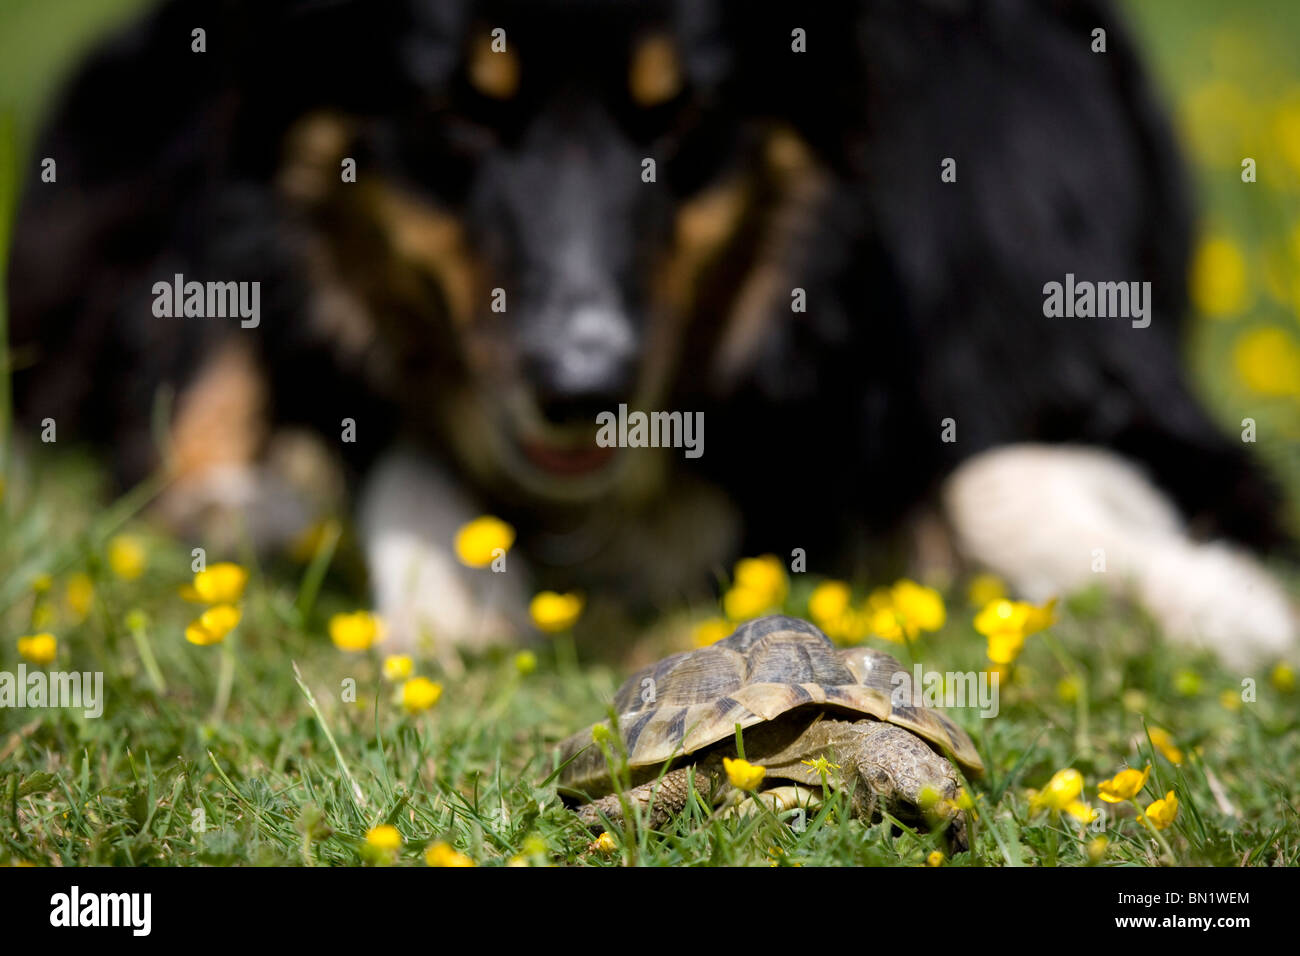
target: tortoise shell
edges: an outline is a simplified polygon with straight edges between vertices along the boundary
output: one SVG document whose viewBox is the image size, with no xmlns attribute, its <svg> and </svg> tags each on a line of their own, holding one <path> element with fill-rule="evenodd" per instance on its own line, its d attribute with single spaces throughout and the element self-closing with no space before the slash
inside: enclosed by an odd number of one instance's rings
<svg viewBox="0 0 1300 956">
<path fill-rule="evenodd" d="M 821 630 L 804 620 L 783 616 L 771 616 L 747 622 L 726 639 L 699 649 L 673 655 L 630 676 L 615 695 L 614 707 L 630 767 L 647 767 L 699 751 L 734 735 L 737 723 L 742 729 L 776 718 L 796 708 L 813 705 L 886 721 L 911 731 L 953 757 L 968 774 L 981 774 L 984 766 L 969 736 L 939 710 L 892 703 L 893 675 L 904 668 L 890 655 L 866 647 L 836 648 Z M 601 748 L 591 746 L 594 726 L 567 739 L 561 746 L 561 762 L 572 760 L 561 774 L 561 785 L 580 789 L 609 777 Z"/>
</svg>

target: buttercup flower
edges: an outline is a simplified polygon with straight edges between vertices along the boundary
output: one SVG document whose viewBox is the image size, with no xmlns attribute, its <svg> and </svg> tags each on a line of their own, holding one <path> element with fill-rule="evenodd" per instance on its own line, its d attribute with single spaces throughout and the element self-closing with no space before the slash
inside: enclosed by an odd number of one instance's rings
<svg viewBox="0 0 1300 956">
<path fill-rule="evenodd" d="M 433 867 L 472 867 L 476 865 L 472 859 L 454 850 L 451 846 L 444 842 L 439 842 L 430 846 L 425 854 L 426 865 Z"/>
<path fill-rule="evenodd" d="M 558 633 L 570 629 L 581 615 L 585 602 L 581 595 L 574 593 L 559 593 L 552 591 L 542 591 L 534 596 L 530 604 L 529 612 L 534 624 L 542 631 L 548 633 Z"/>
<path fill-rule="evenodd" d="M 515 539 L 515 528 L 498 518 L 485 515 L 471 521 L 460 528 L 455 536 L 454 548 L 459 560 L 468 567 L 481 568 L 489 566 L 497 556 L 497 552 L 508 552 Z"/>
<path fill-rule="evenodd" d="M 1283 693 L 1293 693 L 1296 687 L 1296 677 L 1294 669 L 1285 662 L 1279 662 L 1273 669 L 1270 675 L 1270 681 L 1275 689 Z"/>
<path fill-rule="evenodd" d="M 66 585 L 66 601 L 74 616 L 79 620 L 84 619 L 88 614 L 94 600 L 94 585 L 90 576 L 83 572 L 77 572 L 70 576 Z"/>
<path fill-rule="evenodd" d="M 1002 599 L 987 604 L 974 618 L 975 629 L 988 639 L 988 658 L 996 664 L 1010 664 L 1018 657 L 1026 638 L 1046 628 L 1055 622 L 1056 599 L 1040 607 L 1025 602 Z"/>
<path fill-rule="evenodd" d="M 802 764 L 808 766 L 824 778 L 829 774 L 832 769 L 840 769 L 840 765 L 832 763 L 824 756 L 820 756 L 814 759 L 801 761 Z"/>
<path fill-rule="evenodd" d="M 1211 237 L 1203 240 L 1195 253 L 1190 272 L 1190 292 L 1193 303 L 1203 314 L 1213 317 L 1224 317 L 1237 314 L 1247 305 L 1248 291 L 1246 260 L 1237 245 L 1226 237 Z"/>
<path fill-rule="evenodd" d="M 745 760 L 728 758 L 724 757 L 723 762 L 730 783 L 735 788 L 744 791 L 754 791 L 762 781 L 766 773 L 766 768 L 752 764 Z"/>
<path fill-rule="evenodd" d="M 57 640 L 53 634 L 47 633 L 40 633 L 34 635 L 19 637 L 17 641 L 17 650 L 21 657 L 32 663 L 43 667 L 53 663 L 57 656 Z"/>
<path fill-rule="evenodd" d="M 945 858 L 943 853 L 939 850 L 935 850 L 928 855 L 926 861 L 926 865 L 930 867 L 937 867 L 941 866 Z"/>
<path fill-rule="evenodd" d="M 848 585 L 843 581 L 832 580 L 819 583 L 810 596 L 808 604 L 808 612 L 813 621 L 825 631 L 829 625 L 833 627 L 850 607 L 851 591 Z"/>
<path fill-rule="evenodd" d="M 400 849 L 403 841 L 399 831 L 393 826 L 385 824 L 369 829 L 365 836 L 366 843 L 378 850 L 392 853 Z"/>
<path fill-rule="evenodd" d="M 1235 712 L 1241 710 L 1242 702 L 1240 692 L 1230 689 L 1225 689 L 1220 693 L 1219 698 L 1220 705 L 1226 709 Z"/>
<path fill-rule="evenodd" d="M 710 618 L 696 624 L 691 631 L 692 643 L 694 647 L 702 647 L 710 645 L 729 636 L 733 630 L 733 625 L 727 620 L 723 618 Z"/>
<path fill-rule="evenodd" d="M 143 574 L 147 563 L 147 554 L 143 545 L 138 538 L 128 535 L 117 535 L 108 542 L 107 555 L 109 567 L 116 576 L 124 580 L 135 580 Z"/>
<path fill-rule="evenodd" d="M 590 844 L 590 849 L 603 854 L 608 855 L 617 851 L 617 844 L 609 832 L 606 831 L 601 833 L 597 839 Z"/>
<path fill-rule="evenodd" d="M 1144 770 L 1140 771 L 1131 768 L 1127 768 L 1119 772 L 1111 779 L 1103 781 L 1098 784 L 1098 795 L 1104 801 L 1111 803 L 1120 803 L 1134 798 L 1144 787 L 1151 770 L 1151 765 L 1147 764 Z"/>
<path fill-rule="evenodd" d="M 409 678 L 413 671 L 414 663 L 410 655 L 389 655 L 383 662 L 383 674 L 386 679 L 393 682 L 401 681 Z"/>
<path fill-rule="evenodd" d="M 242 616 L 239 608 L 228 604 L 220 604 L 206 610 L 199 618 L 188 625 L 185 632 L 185 639 L 194 645 L 205 646 L 220 643 L 238 624 Z"/>
<path fill-rule="evenodd" d="M 429 680 L 423 677 L 416 677 L 404 683 L 402 689 L 402 703 L 407 712 L 418 713 L 429 709 L 436 705 L 442 694 L 443 689 L 441 684 Z"/>
<path fill-rule="evenodd" d="M 904 638 L 915 639 L 922 631 L 931 632 L 941 629 L 946 619 L 946 612 L 941 595 L 935 590 L 903 578 L 887 590 L 878 589 L 870 595 L 867 602 L 871 631 L 882 638 L 901 642 Z"/>
<path fill-rule="evenodd" d="M 1150 822 L 1156 829 L 1163 830 L 1170 826 L 1174 821 L 1178 812 L 1178 801 L 1174 791 L 1170 790 L 1163 798 L 1157 800 L 1150 804 L 1141 819 L 1146 822 Z"/>
<path fill-rule="evenodd" d="M 788 592 L 788 581 L 784 566 L 775 555 L 764 555 L 756 558 L 744 558 L 736 563 L 733 573 L 733 584 L 723 596 L 723 608 L 727 618 L 733 621 L 746 620 L 780 607 Z"/>
<path fill-rule="evenodd" d="M 1149 726 L 1148 735 L 1152 744 L 1161 752 L 1164 757 L 1172 763 L 1178 765 L 1183 763 L 1184 755 L 1181 749 L 1177 747 L 1169 732 L 1157 726 Z"/>
<path fill-rule="evenodd" d="M 1234 344 L 1232 356 L 1235 370 L 1242 383 L 1257 394 L 1272 397 L 1300 394 L 1300 345 L 1292 335 L 1281 327 L 1269 326 L 1249 330 L 1241 335 Z"/>
<path fill-rule="evenodd" d="M 536 669 L 538 663 L 536 654 L 531 651 L 520 651 L 514 656 L 513 661 L 516 672 L 522 676 L 526 676 L 533 673 Z"/>
<path fill-rule="evenodd" d="M 1046 809 L 1058 812 L 1064 810 L 1078 798 L 1082 791 L 1084 782 L 1081 774 L 1073 768 L 1066 768 L 1055 773 L 1043 790 L 1034 796 L 1032 803 L 1035 810 Z"/>
<path fill-rule="evenodd" d="M 372 613 L 362 610 L 351 613 L 334 614 L 329 621 L 328 628 L 331 639 L 338 649 L 349 652 L 364 651 L 383 639 L 383 628 L 381 619 Z"/>
<path fill-rule="evenodd" d="M 235 604 L 242 598 L 249 577 L 248 571 L 239 565 L 232 562 L 219 562 L 204 570 L 195 574 L 192 586 L 181 593 L 185 598 L 198 603 L 213 604 Z"/>
</svg>

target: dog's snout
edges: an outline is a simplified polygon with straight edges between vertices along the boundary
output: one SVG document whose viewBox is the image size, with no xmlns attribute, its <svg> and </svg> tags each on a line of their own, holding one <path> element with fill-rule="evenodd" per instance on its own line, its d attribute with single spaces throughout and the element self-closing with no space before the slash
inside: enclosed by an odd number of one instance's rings
<svg viewBox="0 0 1300 956">
<path fill-rule="evenodd" d="M 528 357 L 528 372 L 542 414 L 553 423 L 570 423 L 593 419 L 598 412 L 615 408 L 619 402 L 626 401 L 634 383 L 638 339 L 631 322 L 622 310 L 611 305 L 591 303 L 579 306 L 563 318 L 543 324 L 555 332 L 540 341 Z"/>
</svg>

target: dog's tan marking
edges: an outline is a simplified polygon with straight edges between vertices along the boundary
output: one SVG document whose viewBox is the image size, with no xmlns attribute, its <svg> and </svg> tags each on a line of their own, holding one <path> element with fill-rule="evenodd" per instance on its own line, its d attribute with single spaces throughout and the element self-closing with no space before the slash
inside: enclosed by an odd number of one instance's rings
<svg viewBox="0 0 1300 956">
<path fill-rule="evenodd" d="M 793 290 L 792 269 L 807 244 L 818 205 L 828 192 L 829 177 L 816 163 L 806 144 L 790 130 L 780 128 L 769 138 L 765 148 L 765 158 L 772 196 L 753 264 L 734 299 L 717 351 L 716 370 L 721 382 L 732 381 L 751 360 L 776 312 L 788 303 Z"/>
<path fill-rule="evenodd" d="M 340 181 L 341 161 L 345 156 L 351 137 L 350 125 L 344 117 L 330 111 L 317 111 L 304 116 L 293 125 L 285 136 L 283 150 L 284 158 L 277 177 L 277 185 L 282 194 L 294 200 L 309 204 L 322 201 Z"/>
<path fill-rule="evenodd" d="M 641 40 L 635 48 L 629 67 L 629 90 L 634 102 L 643 107 L 652 107 L 669 101 L 679 93 L 683 84 L 683 75 L 676 47 L 671 38 L 662 34 L 653 34 Z"/>
<path fill-rule="evenodd" d="M 745 179 L 738 177 L 711 189 L 684 204 L 677 214 L 672 252 L 661 273 L 665 298 L 679 309 L 685 309 L 692 303 L 697 279 L 705 267 L 734 237 L 745 214 L 751 191 Z"/>
<path fill-rule="evenodd" d="M 468 325 L 477 312 L 477 291 L 482 284 L 479 280 L 480 268 L 469 252 L 463 226 L 455 217 L 413 197 L 385 185 L 372 185 L 367 191 L 367 204 L 387 236 L 398 256 L 435 276 L 446 299 L 453 322 L 460 326 Z"/>
<path fill-rule="evenodd" d="M 482 31 L 473 39 L 468 62 L 468 76 L 473 86 L 483 95 L 500 100 L 507 100 L 513 97 L 518 90 L 520 69 L 518 60 L 508 43 L 502 51 L 493 51 L 491 34 Z"/>
<path fill-rule="evenodd" d="M 266 438 L 267 385 L 248 347 L 232 340 L 221 347 L 179 396 L 170 436 L 170 472 L 180 480 L 199 477 L 217 466 L 248 464 L 256 458 Z"/>
</svg>

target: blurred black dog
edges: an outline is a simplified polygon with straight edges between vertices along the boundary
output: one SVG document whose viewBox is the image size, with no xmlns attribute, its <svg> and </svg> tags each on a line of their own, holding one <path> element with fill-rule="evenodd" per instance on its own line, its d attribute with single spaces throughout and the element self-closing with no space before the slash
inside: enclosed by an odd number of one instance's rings
<svg viewBox="0 0 1300 956">
<path fill-rule="evenodd" d="M 56 182 L 31 177 L 14 242 L 10 289 L 19 405 L 29 420 L 56 419 L 61 435 L 109 442 L 123 483 L 165 464 L 174 479 L 160 510 L 183 528 L 228 527 L 232 509 L 259 541 L 290 534 L 308 519 L 292 435 L 314 434 L 355 480 L 376 600 L 400 637 L 480 641 L 512 630 L 524 588 L 549 583 L 652 604 L 697 592 L 738 552 L 805 550 L 811 569 L 843 571 L 886 534 L 934 503 L 963 556 L 1000 571 L 1031 596 L 1076 586 L 1101 566 L 1183 636 L 1259 650 L 1286 647 L 1293 627 L 1284 596 L 1243 551 L 1193 543 L 1183 523 L 1261 550 L 1284 542 L 1277 493 L 1236 442 L 1221 436 L 1189 392 L 1178 361 L 1190 224 L 1182 171 L 1127 34 L 1103 0 L 882 0 L 798 5 L 717 0 L 199 0 L 169 3 L 96 53 L 74 78 L 37 152 L 57 162 Z M 499 575 L 489 596 L 450 552 L 455 528 L 485 510 L 516 524 L 527 574 Z M 612 448 L 596 441 L 596 417 L 625 406 L 708 423 L 695 458 L 680 448 Z M 1047 315 L 1045 291 L 1067 281 L 1151 284 L 1139 319 Z"/>
</svg>

